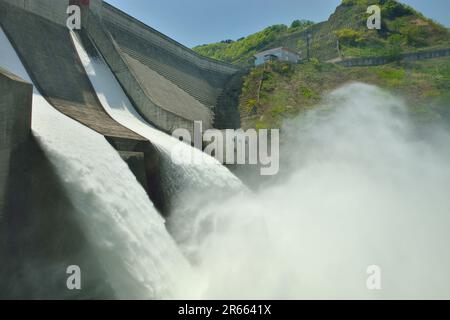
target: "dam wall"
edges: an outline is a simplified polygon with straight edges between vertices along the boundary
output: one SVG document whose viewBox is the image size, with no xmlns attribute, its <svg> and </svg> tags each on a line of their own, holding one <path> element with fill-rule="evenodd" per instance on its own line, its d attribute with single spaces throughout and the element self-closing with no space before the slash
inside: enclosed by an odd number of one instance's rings
<svg viewBox="0 0 450 320">
<path fill-rule="evenodd" d="M 77 220 L 72 219 L 78 214 L 65 193 L 52 165 L 32 135 L 31 128 L 33 86 L 5 70 L 0 69 L 0 260 L 2 264 L 0 270 L 0 299 L 75 299 L 114 298 L 114 292 L 102 278 L 103 272 L 96 258 L 84 237 Z M 90 270 L 83 281 L 86 291 L 68 291 L 66 285 L 66 268 L 76 260 L 84 270 Z"/>
<path fill-rule="evenodd" d="M 1 0 L 4 2 L 26 11 L 37 15 L 60 25 L 66 26 L 67 18 L 67 10 L 69 5 L 74 4 L 79 5 L 83 7 L 85 1 L 81 0 Z M 100 13 L 102 8 L 102 0 L 89 0 L 89 7 L 92 12 Z"/>
<path fill-rule="evenodd" d="M 85 45 L 91 41 L 113 71 L 128 96 L 143 118 L 160 130 L 170 133 L 177 128 L 184 128 L 193 132 L 193 121 L 203 121 L 203 129 L 232 127 L 236 128 L 240 126 L 236 105 L 228 105 L 236 100 L 223 98 L 234 94 L 235 90 L 230 84 L 241 70 L 235 66 L 198 55 L 193 51 L 114 7 L 100 0 L 0 0 L 0 24 L 15 47 L 37 87 L 42 93 L 58 110 L 107 137 L 134 139 L 142 138 L 116 123 L 104 113 L 81 66 L 74 50 L 66 23 L 68 18 L 67 10 L 69 5 L 80 5 L 82 17 L 82 33 Z"/>
<path fill-rule="evenodd" d="M 233 65 L 206 57 L 202 56 L 172 39 L 132 17 L 103 1 L 102 21 L 105 23 L 109 23 L 143 39 L 146 43 L 156 45 L 162 48 L 167 52 L 184 60 L 188 63 L 194 65 L 207 71 L 218 72 L 224 74 L 232 74 L 239 70 L 239 68 Z"/>
<path fill-rule="evenodd" d="M 47 156 L 32 136 L 13 156 L 14 160 L 10 167 L 10 174 L 12 178 L 8 180 L 7 189 L 8 204 L 3 218 L 0 218 L 0 260 L 2 264 L 0 268 L 0 299 L 28 299 L 33 300 L 52 299 L 116 299 L 115 293 L 105 278 L 105 273 L 92 244 L 87 240 L 82 226 L 77 219 L 83 213 L 74 207 L 59 177 Z M 82 271 L 82 290 L 68 290 L 66 284 L 68 276 L 67 267 L 75 263 Z"/>
<path fill-rule="evenodd" d="M 69 31 L 65 26 L 48 19 L 42 16 L 0 0 L 0 24 L 19 56 L 33 82 L 45 98 L 59 111 L 73 119 L 87 126 L 106 137 L 112 137 L 135 140 L 145 140 L 135 133 L 117 123 L 107 115 L 100 103 L 86 74 L 72 43 Z"/>
<path fill-rule="evenodd" d="M 66 26 L 67 16 L 67 9 L 69 5 L 69 0 L 37 0 L 2 0 L 2 2 L 6 3 L 27 12 L 32 13 L 62 26 Z"/>
<path fill-rule="evenodd" d="M 235 117 L 236 110 L 231 106 L 221 103 L 220 97 L 225 94 L 229 83 L 240 70 L 238 67 L 201 56 L 175 41 L 108 4 L 104 2 L 101 17 L 95 20 L 102 23 L 104 29 L 111 38 L 117 52 L 128 67 L 120 69 L 130 73 L 140 84 L 140 89 L 154 105 L 148 104 L 144 109 L 138 102 L 140 97 L 135 98 L 125 80 L 120 82 L 128 95 L 132 97 L 137 108 L 152 122 L 155 117 L 151 114 L 147 116 L 155 106 L 170 114 L 169 118 L 180 117 L 188 120 L 190 127 L 194 121 L 202 121 L 205 129 L 221 126 L 223 121 L 216 118 L 216 114 L 230 114 L 230 117 Z M 116 59 L 107 59 L 113 50 L 100 50 L 110 65 L 117 61 Z M 169 124 L 162 127 L 163 131 L 170 131 L 174 128 L 187 127 L 175 122 L 175 126 Z M 119 81 L 122 74 L 116 73 Z M 95 32 L 101 29 L 95 26 Z M 92 38 L 97 43 L 96 37 Z M 89 23 L 93 20 L 89 18 Z"/>
<path fill-rule="evenodd" d="M 83 43 L 86 48 L 91 48 L 93 55 L 97 54 L 96 50 L 100 51 L 102 55 L 124 90 L 131 99 L 135 107 L 146 121 L 163 131 L 170 132 L 172 128 L 184 128 L 190 131 L 193 130 L 192 120 L 186 117 L 182 117 L 183 113 L 179 114 L 170 111 L 170 108 L 174 105 L 173 101 L 169 101 L 166 108 L 158 104 L 151 99 L 151 94 L 145 88 L 152 85 L 143 82 L 144 79 L 139 79 L 132 70 L 128 63 L 120 53 L 118 46 L 116 45 L 108 32 L 104 28 L 102 24 L 91 15 L 92 19 L 89 19 L 89 23 L 85 28 L 88 37 L 84 39 Z M 167 91 L 166 100 L 172 100 L 177 90 Z M 183 110 L 190 111 L 187 107 Z M 203 116 L 204 112 L 199 114 Z"/>
<path fill-rule="evenodd" d="M 11 169 L 10 171 L 11 164 L 16 161 L 15 156 L 23 147 L 28 141 L 31 135 L 31 116 L 32 94 L 32 85 L 12 74 L 0 68 L 0 220 L 7 205 L 6 196 L 8 188 L 8 180 L 14 177 L 10 177 Z"/>
</svg>

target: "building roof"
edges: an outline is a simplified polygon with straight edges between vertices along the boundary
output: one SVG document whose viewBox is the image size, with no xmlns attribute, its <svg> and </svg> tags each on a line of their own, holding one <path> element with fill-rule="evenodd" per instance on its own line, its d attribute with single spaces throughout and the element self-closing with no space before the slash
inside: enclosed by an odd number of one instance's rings
<svg viewBox="0 0 450 320">
<path fill-rule="evenodd" d="M 268 55 L 276 51 L 280 50 L 287 51 L 294 54 L 298 55 L 300 54 L 291 49 L 286 47 L 276 47 L 278 48 L 274 48 L 260 52 L 256 54 L 255 53 L 255 57 L 259 57 Z"/>
</svg>

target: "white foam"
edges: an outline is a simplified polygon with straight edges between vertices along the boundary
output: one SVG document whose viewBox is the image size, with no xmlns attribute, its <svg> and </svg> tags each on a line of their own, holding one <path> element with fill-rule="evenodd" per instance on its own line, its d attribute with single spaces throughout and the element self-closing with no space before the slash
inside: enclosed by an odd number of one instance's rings
<svg viewBox="0 0 450 320">
<path fill-rule="evenodd" d="M 144 190 L 139 184 L 126 164 L 102 136 L 63 115 L 54 109 L 35 89 L 33 99 L 33 133 L 58 173 L 73 204 L 78 210 L 79 214 L 76 218 L 80 222 L 82 229 L 100 260 L 105 271 L 105 277 L 111 285 L 119 299 L 129 299 L 164 298 L 176 296 L 174 285 L 176 276 L 188 269 L 188 265 L 178 250 L 174 242 L 165 229 L 164 222 L 153 206 Z M 0 66 L 30 82 L 31 80 L 5 34 L 0 29 Z"/>
<path fill-rule="evenodd" d="M 216 195 L 230 191 L 239 191 L 244 189 L 243 183 L 215 159 L 192 147 L 180 142 L 176 139 L 154 128 L 145 121 L 134 108 L 110 69 L 100 56 L 96 57 L 89 56 L 77 34 L 71 33 L 76 49 L 99 99 L 107 113 L 120 124 L 146 138 L 161 151 L 162 160 L 160 165 L 163 173 L 161 186 L 172 206 L 172 214 L 169 220 L 169 227 L 177 241 L 181 243 L 192 233 L 192 224 L 199 204 L 194 202 L 190 195 L 184 196 L 184 190 L 190 190 L 194 193 L 202 193 L 212 190 L 216 190 Z M 203 160 L 199 163 L 182 160 L 195 158 Z M 173 159 L 174 155 L 179 158 Z"/>
<path fill-rule="evenodd" d="M 201 211 L 214 217 L 215 231 L 198 243 L 198 271 L 203 280 L 195 282 L 200 297 L 211 299 L 450 299 L 450 252 L 447 247 L 450 239 L 450 134 L 441 128 L 434 126 L 427 137 L 416 132 L 408 119 L 406 106 L 400 99 L 376 87 L 363 84 L 351 84 L 331 93 L 324 107 L 320 106 L 296 119 L 284 131 L 284 147 L 281 154 L 285 175 L 278 181 L 251 196 L 235 198 L 218 206 L 203 207 Z M 379 290 L 367 286 L 367 280 L 375 279 L 379 276 L 381 286 Z M 368 266 L 379 266 L 380 274 L 367 274 Z M 262 216 L 266 220 L 265 228 L 256 226 Z M 249 221 L 242 221 L 244 215 Z"/>
</svg>

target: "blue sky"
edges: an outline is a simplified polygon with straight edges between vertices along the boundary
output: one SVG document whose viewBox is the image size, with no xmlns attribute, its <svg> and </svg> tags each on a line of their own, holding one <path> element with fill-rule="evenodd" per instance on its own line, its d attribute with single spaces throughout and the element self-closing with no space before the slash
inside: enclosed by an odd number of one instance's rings
<svg viewBox="0 0 450 320">
<path fill-rule="evenodd" d="M 342 0 L 189 0 L 106 0 L 106 1 L 183 44 L 190 47 L 200 44 L 215 42 L 226 39 L 236 39 L 256 32 L 270 25 L 282 23 L 289 24 L 296 19 L 307 19 L 317 22 L 326 20 Z M 427 15 L 450 28 L 450 0 L 401 0 Z"/>
</svg>

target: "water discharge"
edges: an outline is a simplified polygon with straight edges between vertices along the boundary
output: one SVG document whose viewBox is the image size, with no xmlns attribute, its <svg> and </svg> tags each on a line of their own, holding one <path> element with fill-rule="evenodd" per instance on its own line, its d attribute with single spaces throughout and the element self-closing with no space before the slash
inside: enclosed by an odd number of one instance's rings
<svg viewBox="0 0 450 320">
<path fill-rule="evenodd" d="M 102 136 L 59 113 L 34 89 L 33 100 L 33 133 L 62 180 L 69 197 L 78 211 L 77 220 L 101 262 L 107 278 L 117 297 L 122 299 L 169 298 L 176 296 L 175 287 L 175 275 L 188 271 L 188 265 L 165 228 L 164 222 L 149 200 L 146 193 L 118 154 Z M 0 28 L 0 66 L 32 83 L 30 78 L 6 36 Z"/>
<path fill-rule="evenodd" d="M 202 280 L 197 280 L 197 295 L 204 298 L 281 299 L 386 299 L 450 298 L 450 253 L 447 246 L 450 241 L 450 199 L 447 194 L 450 187 L 450 134 L 439 128 L 417 131 L 408 117 L 407 109 L 403 101 L 375 87 L 362 84 L 351 84 L 331 93 L 321 106 L 286 125 L 285 132 L 286 139 L 281 156 L 285 173 L 280 179 L 253 195 L 235 198 L 216 206 L 203 208 L 201 216 L 210 216 L 218 227 L 196 248 L 200 263 L 195 267 Z M 381 267 L 381 290 L 369 290 L 366 283 L 369 277 L 368 266 Z"/>
<path fill-rule="evenodd" d="M 170 136 L 154 128 L 145 121 L 134 108 L 112 72 L 98 51 L 88 53 L 78 34 L 71 32 L 72 38 L 81 61 L 102 105 L 108 114 L 119 123 L 146 138 L 159 149 L 162 159 L 161 164 L 163 173 L 161 187 L 171 205 L 171 215 L 167 224 L 179 244 L 186 243 L 186 239 L 190 238 L 196 226 L 192 224 L 197 213 L 198 207 L 207 202 L 207 198 L 197 199 L 201 202 L 196 202 L 192 195 L 209 193 L 211 199 L 224 199 L 228 193 L 234 193 L 245 189 L 242 183 L 225 167 L 215 159 L 205 154 L 201 151 L 185 144 Z M 199 163 L 188 159 L 202 159 Z M 190 190 L 188 195 L 182 190 Z M 174 159 L 175 155 L 179 159 Z"/>
</svg>

